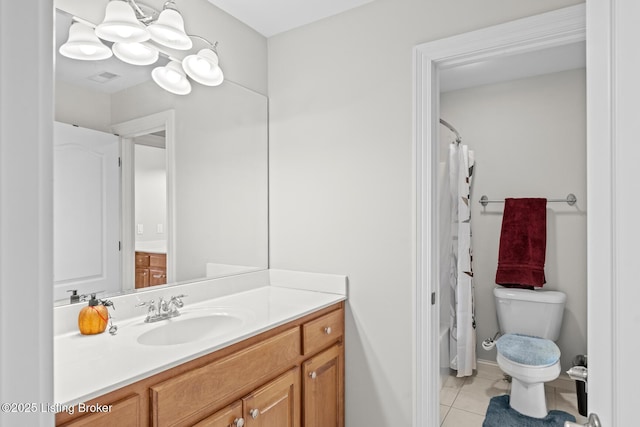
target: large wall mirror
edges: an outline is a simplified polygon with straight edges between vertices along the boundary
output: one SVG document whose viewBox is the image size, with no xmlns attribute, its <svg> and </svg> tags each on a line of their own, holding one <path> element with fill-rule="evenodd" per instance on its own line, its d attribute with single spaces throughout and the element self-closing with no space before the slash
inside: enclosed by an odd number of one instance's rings
<svg viewBox="0 0 640 427">
<path fill-rule="evenodd" d="M 100 291 L 100 297 L 126 292 L 136 292 L 153 285 L 181 283 L 236 274 L 268 268 L 268 158 L 267 97 L 227 80 L 217 87 L 193 85 L 191 94 L 181 96 L 165 92 L 150 79 L 150 68 L 125 64 L 114 58 L 98 61 L 77 61 L 59 55 L 57 49 L 67 39 L 74 9 L 88 8 L 86 2 L 66 0 L 56 2 L 56 57 L 54 178 L 54 299 L 58 305 L 68 301 L 71 289 L 83 294 Z M 105 2 L 95 2 L 103 11 Z"/>
</svg>

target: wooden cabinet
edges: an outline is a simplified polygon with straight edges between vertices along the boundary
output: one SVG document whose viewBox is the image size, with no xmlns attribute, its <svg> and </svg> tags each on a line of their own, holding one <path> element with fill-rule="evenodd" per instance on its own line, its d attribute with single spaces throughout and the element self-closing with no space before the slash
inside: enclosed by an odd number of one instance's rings
<svg viewBox="0 0 640 427">
<path fill-rule="evenodd" d="M 344 385 L 344 356 L 341 343 L 336 345 L 304 362 L 302 370 L 303 376 L 303 394 L 304 418 L 303 423 L 304 427 L 344 427 L 343 395 Z"/>
<path fill-rule="evenodd" d="M 344 315 L 342 311 L 335 311 L 303 324 L 302 328 L 303 336 L 303 354 L 307 355 L 316 352 L 321 349 L 338 340 L 342 339 L 344 328 Z"/>
<path fill-rule="evenodd" d="M 167 283 L 166 272 L 166 254 L 158 253 L 149 253 L 136 251 L 135 256 L 135 288 L 141 288 L 163 284 Z"/>
<path fill-rule="evenodd" d="M 77 426 L 160 427 L 169 426 L 232 427 L 344 427 L 344 348 L 343 344 L 344 326 L 344 303 L 338 303 L 245 340 L 91 400 L 87 404 L 108 404 L 113 401 L 111 412 L 84 416 L 75 409 L 74 414 L 64 412 L 56 414 L 56 426 Z"/>
<path fill-rule="evenodd" d="M 268 377 L 281 372 L 294 365 L 300 349 L 300 338 L 299 329 L 294 327 L 266 340 L 254 344 L 243 350 L 211 363 L 169 379 L 150 388 L 152 425 L 159 427 L 187 424 L 192 420 L 200 418 L 214 407 L 218 406 L 249 387 L 256 385 L 256 379 Z"/>
<path fill-rule="evenodd" d="M 65 427 L 84 427 L 107 426 L 130 427 L 136 427 L 141 426 L 140 412 L 141 398 L 138 394 L 134 394 L 111 404 L 97 403 L 92 407 L 86 407 L 77 409 L 86 415 L 64 424 L 56 424 Z"/>
<path fill-rule="evenodd" d="M 245 424 L 246 427 L 300 427 L 300 369 L 296 367 L 280 377 L 274 380 L 242 399 L 244 412 Z"/>
<path fill-rule="evenodd" d="M 237 401 L 232 404 L 220 410 L 194 425 L 194 427 L 241 427 L 245 425 L 245 421 L 243 417 L 243 410 L 242 401 Z"/>
<path fill-rule="evenodd" d="M 300 427 L 300 369 L 295 367 L 283 375 L 266 384 L 240 400 L 217 412 L 194 425 L 196 427 Z"/>
</svg>

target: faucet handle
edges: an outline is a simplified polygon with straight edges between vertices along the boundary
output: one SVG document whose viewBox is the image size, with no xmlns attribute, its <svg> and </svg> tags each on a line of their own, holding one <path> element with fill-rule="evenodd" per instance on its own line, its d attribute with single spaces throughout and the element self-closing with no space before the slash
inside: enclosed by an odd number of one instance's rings
<svg viewBox="0 0 640 427">
<path fill-rule="evenodd" d="M 189 295 L 181 294 L 180 295 L 174 296 L 172 296 L 170 300 L 176 305 L 180 308 L 184 305 L 182 298 L 186 297 Z"/>
</svg>

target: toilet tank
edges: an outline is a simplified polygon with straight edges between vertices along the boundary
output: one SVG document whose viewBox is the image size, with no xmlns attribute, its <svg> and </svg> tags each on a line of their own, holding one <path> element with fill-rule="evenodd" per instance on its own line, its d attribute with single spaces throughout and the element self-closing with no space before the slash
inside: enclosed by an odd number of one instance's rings
<svg viewBox="0 0 640 427">
<path fill-rule="evenodd" d="M 564 292 L 496 287 L 494 291 L 499 327 L 502 334 L 515 333 L 545 338 L 554 341 L 558 339 L 562 322 L 566 297 Z"/>
</svg>

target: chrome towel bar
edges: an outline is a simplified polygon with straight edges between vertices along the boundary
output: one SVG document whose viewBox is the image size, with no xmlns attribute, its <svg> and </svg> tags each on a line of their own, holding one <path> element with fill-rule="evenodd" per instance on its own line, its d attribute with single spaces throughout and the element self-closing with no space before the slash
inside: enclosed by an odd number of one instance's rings
<svg viewBox="0 0 640 427">
<path fill-rule="evenodd" d="M 576 197 L 573 193 L 569 193 L 565 199 L 548 199 L 547 202 L 564 202 L 571 206 L 573 206 L 577 201 Z M 489 200 L 487 196 L 485 194 L 480 198 L 479 203 L 486 207 L 488 203 L 504 203 L 504 200 Z"/>
</svg>

